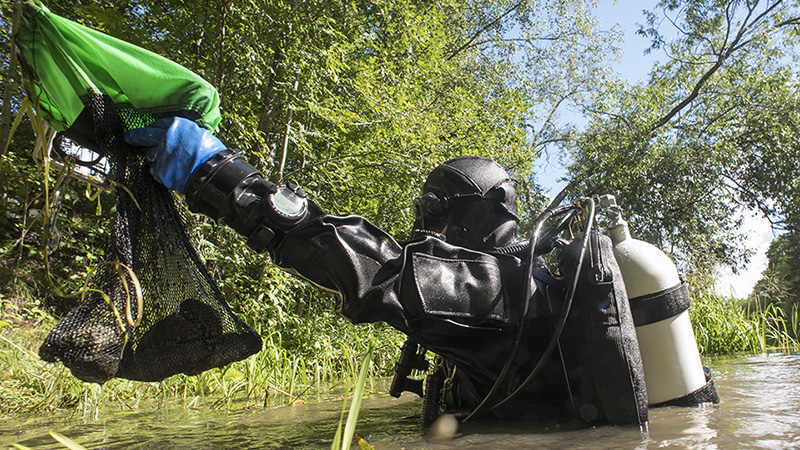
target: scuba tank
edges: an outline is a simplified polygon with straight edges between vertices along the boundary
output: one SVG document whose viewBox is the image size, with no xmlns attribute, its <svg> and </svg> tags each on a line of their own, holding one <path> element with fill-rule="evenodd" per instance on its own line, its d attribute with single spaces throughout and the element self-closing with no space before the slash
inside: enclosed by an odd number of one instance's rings
<svg viewBox="0 0 800 450">
<path fill-rule="evenodd" d="M 644 369 L 649 405 L 665 404 L 688 405 L 719 401 L 712 381 L 703 368 L 688 313 L 690 301 L 687 284 L 681 280 L 674 263 L 663 251 L 648 243 L 631 237 L 627 222 L 622 218 L 621 209 L 612 195 L 601 196 L 601 204 L 610 221 L 609 232 L 614 248 L 613 252 L 621 271 L 630 302 Z"/>
</svg>

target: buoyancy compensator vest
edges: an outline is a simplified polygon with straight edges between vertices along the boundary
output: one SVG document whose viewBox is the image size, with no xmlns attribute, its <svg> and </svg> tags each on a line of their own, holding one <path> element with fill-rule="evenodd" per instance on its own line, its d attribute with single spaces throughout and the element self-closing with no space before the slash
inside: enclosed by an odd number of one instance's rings
<svg viewBox="0 0 800 450">
<path fill-rule="evenodd" d="M 650 244 L 633 239 L 617 211 L 608 209 L 612 196 L 600 197 L 601 207 L 611 220 L 608 236 L 593 229 L 593 217 L 599 210 L 591 199 L 552 209 L 541 216 L 531 238 L 529 269 L 547 271 L 560 286 L 558 295 L 533 295 L 533 291 L 524 293 L 523 298 L 536 298 L 522 311 L 515 348 L 509 349 L 508 366 L 498 373 L 493 387 L 484 386 L 480 391 L 489 392 L 479 403 L 473 398 L 463 402 L 451 397 L 459 395 L 454 382 L 470 384 L 478 381 L 454 376 L 445 356 L 444 366 L 451 370 L 435 372 L 437 382 L 425 387 L 426 407 L 425 422 L 429 423 L 436 417 L 439 398 L 451 412 L 472 403 L 465 421 L 499 411 L 513 404 L 530 403 L 535 410 L 546 410 L 538 407 L 551 404 L 553 396 L 534 387 L 546 371 L 558 366 L 566 386 L 559 408 L 584 421 L 647 425 L 649 405 L 690 405 L 719 401 L 708 371 L 702 367 L 688 317 L 688 288 L 680 279 L 674 264 L 665 254 Z M 550 342 L 545 342 L 547 333 L 538 333 L 539 340 L 532 342 L 529 327 L 542 325 L 542 317 L 550 317 L 552 328 Z M 521 365 L 516 345 L 529 350 L 536 347 L 536 360 Z M 584 224 L 583 233 L 574 236 L 569 232 L 579 224 Z"/>
<path fill-rule="evenodd" d="M 528 350 L 537 349 L 538 360 L 525 363 L 528 373 L 519 373 L 519 359 L 514 370 L 509 368 L 518 356 L 517 345 L 512 349 L 507 363 L 484 399 L 464 420 L 468 420 L 512 405 L 516 400 L 531 403 L 534 409 L 552 405 L 554 392 L 542 392 L 536 380 L 555 367 L 562 373 L 566 388 L 560 394 L 558 409 L 586 421 L 646 425 L 648 418 L 646 387 L 635 330 L 622 277 L 614 257 L 610 238 L 592 230 L 595 207 L 594 201 L 589 200 L 549 211 L 539 221 L 531 239 L 532 258 L 529 263 L 532 270 L 539 255 L 558 249 L 557 264 L 561 279 L 571 286 L 556 298 L 548 295 L 546 301 L 523 309 L 522 317 L 552 317 L 552 331 L 549 342 L 530 342 L 532 324 L 519 323 L 518 345 Z M 572 239 L 560 236 L 578 216 L 583 216 L 584 233 Z M 542 233 L 543 222 L 554 220 L 558 223 Z M 531 291 L 523 297 L 530 297 Z"/>
<path fill-rule="evenodd" d="M 648 420 L 647 397 L 643 368 L 633 320 L 621 273 L 614 258 L 611 240 L 606 236 L 594 231 L 590 233 L 584 257 L 584 268 L 580 273 L 574 301 L 563 333 L 560 338 L 564 360 L 573 395 L 572 402 L 577 416 L 586 421 L 602 420 L 614 424 L 646 424 Z M 561 252 L 560 263 L 565 266 L 563 272 L 567 272 L 578 256 L 580 240 L 576 239 Z"/>
</svg>

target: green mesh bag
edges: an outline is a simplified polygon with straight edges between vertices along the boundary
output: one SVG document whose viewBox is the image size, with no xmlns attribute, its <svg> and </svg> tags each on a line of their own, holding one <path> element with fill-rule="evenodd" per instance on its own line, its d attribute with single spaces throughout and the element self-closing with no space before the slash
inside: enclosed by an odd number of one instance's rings
<svg viewBox="0 0 800 450">
<path fill-rule="evenodd" d="M 15 42 L 29 87 L 28 94 L 37 104 L 37 110 L 59 134 L 54 147 L 78 144 L 100 156 L 86 165 L 105 163 L 108 178 L 126 189 L 116 189 L 116 209 L 106 261 L 98 267 L 81 304 L 62 318 L 40 347 L 39 356 L 48 362 L 60 361 L 83 381 L 102 383 L 114 377 L 145 381 L 157 381 L 178 373 L 195 374 L 248 357 L 261 349 L 261 337 L 240 321 L 230 309 L 186 235 L 185 222 L 174 201 L 173 194 L 151 177 L 142 148 L 128 146 L 121 137 L 125 131 L 146 125 L 161 117 L 178 116 L 190 119 L 213 131 L 220 121 L 217 90 L 194 73 L 158 55 L 54 15 L 40 3 L 27 3 Z M 138 284 L 142 296 L 136 296 Z"/>
</svg>

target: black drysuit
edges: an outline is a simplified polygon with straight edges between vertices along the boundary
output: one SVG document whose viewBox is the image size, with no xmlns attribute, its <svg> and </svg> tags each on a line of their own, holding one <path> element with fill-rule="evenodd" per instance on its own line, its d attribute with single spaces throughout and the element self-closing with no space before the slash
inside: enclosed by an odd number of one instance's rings
<svg viewBox="0 0 800 450">
<path fill-rule="evenodd" d="M 401 245 L 383 231 L 359 216 L 336 217 L 324 214 L 312 205 L 312 219 L 282 236 L 269 249 L 275 264 L 339 295 L 341 314 L 353 322 L 386 322 L 447 361 L 449 367 L 455 367 L 452 389 L 443 395 L 450 409 L 472 410 L 488 392 L 511 354 L 524 305 L 528 252 L 525 248 L 515 254 L 480 252 L 455 246 L 428 235 Z M 491 413 L 501 417 L 556 417 L 567 414 L 590 421 L 608 421 L 616 423 L 641 423 L 647 420 L 646 396 L 635 335 L 619 271 L 610 252 L 610 241 L 605 236 L 593 235 L 586 258 L 597 263 L 586 263 L 582 279 L 569 318 L 557 348 L 544 363 L 543 369 L 518 398 Z M 534 271 L 535 288 L 524 324 L 525 328 L 509 377 L 492 404 L 509 392 L 506 384 L 516 387 L 536 365 L 552 337 L 555 323 L 564 303 L 565 281 L 543 269 Z M 561 257 L 568 270 L 575 265 Z M 572 245 L 561 254 L 576 253 Z M 597 346 L 599 340 L 610 345 Z"/>
</svg>

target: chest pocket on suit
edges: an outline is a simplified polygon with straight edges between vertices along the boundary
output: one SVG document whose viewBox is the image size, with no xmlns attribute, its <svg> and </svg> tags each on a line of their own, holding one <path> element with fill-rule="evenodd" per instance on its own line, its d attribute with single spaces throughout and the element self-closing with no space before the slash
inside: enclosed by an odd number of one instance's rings
<svg viewBox="0 0 800 450">
<path fill-rule="evenodd" d="M 506 317 L 500 270 L 498 265 L 493 261 L 450 259 L 440 258 L 425 254 L 414 254 L 413 259 L 413 270 L 415 282 L 424 313 L 441 317 L 471 319 L 466 321 L 471 323 L 489 320 L 504 322 Z"/>
</svg>

